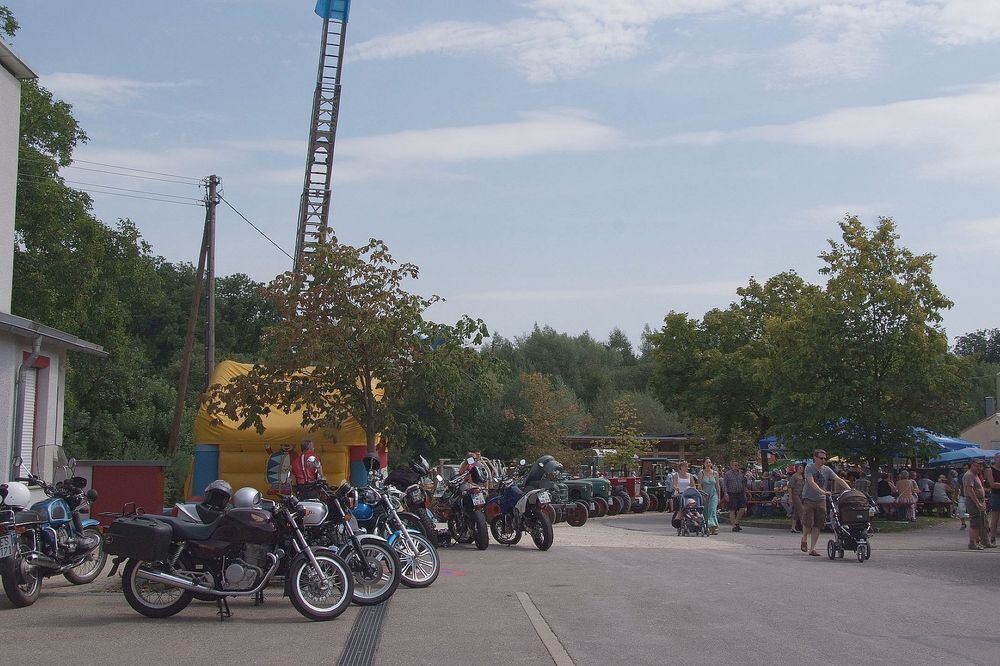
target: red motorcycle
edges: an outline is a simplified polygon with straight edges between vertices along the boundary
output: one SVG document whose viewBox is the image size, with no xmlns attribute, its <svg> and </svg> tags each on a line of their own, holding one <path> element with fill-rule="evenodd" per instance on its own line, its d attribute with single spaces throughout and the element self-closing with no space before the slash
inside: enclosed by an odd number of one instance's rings
<svg viewBox="0 0 1000 666">
<path fill-rule="evenodd" d="M 432 510 L 437 519 L 447 523 L 450 535 L 456 542 L 466 544 L 474 542 L 478 550 L 485 550 L 489 544 L 489 534 L 484 510 L 487 499 L 485 490 L 480 485 L 487 481 L 486 473 L 479 467 L 475 458 L 469 457 L 466 461 L 466 469 L 450 480 L 445 491 L 433 504 Z"/>
</svg>

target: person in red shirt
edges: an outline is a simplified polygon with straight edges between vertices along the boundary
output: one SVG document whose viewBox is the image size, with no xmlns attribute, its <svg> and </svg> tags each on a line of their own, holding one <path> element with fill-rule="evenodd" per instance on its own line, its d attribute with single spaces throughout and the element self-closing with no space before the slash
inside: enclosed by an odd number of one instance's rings
<svg viewBox="0 0 1000 666">
<path fill-rule="evenodd" d="M 322 464 L 319 456 L 315 452 L 314 443 L 310 440 L 305 440 L 301 443 L 300 450 L 300 454 L 292 456 L 291 467 L 292 474 L 297 485 L 305 484 L 323 478 L 322 471 Z"/>
</svg>

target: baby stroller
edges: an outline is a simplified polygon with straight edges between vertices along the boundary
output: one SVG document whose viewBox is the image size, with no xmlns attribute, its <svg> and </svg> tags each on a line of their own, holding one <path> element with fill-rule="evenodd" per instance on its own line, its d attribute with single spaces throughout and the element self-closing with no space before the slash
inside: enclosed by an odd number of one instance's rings
<svg viewBox="0 0 1000 666">
<path fill-rule="evenodd" d="M 871 551 L 868 539 L 870 527 L 870 511 L 873 507 L 872 501 L 865 493 L 855 490 L 846 490 L 835 499 L 829 501 L 831 520 L 834 538 L 828 541 L 827 552 L 829 559 L 843 558 L 846 550 L 854 551 L 859 562 L 863 562 L 871 557 Z"/>
<path fill-rule="evenodd" d="M 680 495 L 678 507 L 673 516 L 672 524 L 677 530 L 678 536 L 686 536 L 698 534 L 702 536 L 708 536 L 709 530 L 705 519 L 703 502 L 701 492 L 695 488 L 688 488 Z"/>
</svg>

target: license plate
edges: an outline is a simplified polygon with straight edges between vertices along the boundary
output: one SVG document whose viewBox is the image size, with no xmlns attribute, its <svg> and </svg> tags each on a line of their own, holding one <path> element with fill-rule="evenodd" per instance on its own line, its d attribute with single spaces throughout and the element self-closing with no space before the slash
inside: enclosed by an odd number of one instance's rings
<svg viewBox="0 0 1000 666">
<path fill-rule="evenodd" d="M 595 505 L 592 501 L 589 505 L 590 512 L 591 511 L 595 511 L 596 509 Z"/>
<path fill-rule="evenodd" d="M 543 503 L 547 503 L 551 501 L 550 496 L 548 492 L 541 492 L 538 496 L 538 501 Z"/>
<path fill-rule="evenodd" d="M 473 504 L 477 506 L 485 504 L 485 500 L 482 494 L 476 494 L 472 496 L 472 500 Z"/>
<path fill-rule="evenodd" d="M 0 558 L 6 558 L 13 555 L 13 535 L 9 534 L 0 537 Z"/>
<path fill-rule="evenodd" d="M 641 496 L 635 499 L 637 500 L 635 500 L 640 506 L 643 502 L 643 499 Z"/>
</svg>

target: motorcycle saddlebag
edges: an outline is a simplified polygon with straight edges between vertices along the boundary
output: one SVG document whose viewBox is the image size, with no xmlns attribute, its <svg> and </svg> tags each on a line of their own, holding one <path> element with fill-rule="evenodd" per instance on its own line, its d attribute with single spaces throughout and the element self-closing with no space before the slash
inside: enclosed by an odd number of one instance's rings
<svg viewBox="0 0 1000 666">
<path fill-rule="evenodd" d="M 104 534 L 105 552 L 114 556 L 153 562 L 167 559 L 173 530 L 169 524 L 144 516 L 132 516 L 116 519 Z"/>
</svg>

